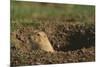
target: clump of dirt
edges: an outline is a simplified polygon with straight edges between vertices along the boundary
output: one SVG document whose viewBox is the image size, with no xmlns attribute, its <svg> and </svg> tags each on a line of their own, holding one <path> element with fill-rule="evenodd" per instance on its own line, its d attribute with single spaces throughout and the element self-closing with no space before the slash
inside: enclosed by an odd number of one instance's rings
<svg viewBox="0 0 100 67">
<path fill-rule="evenodd" d="M 19 65 L 31 65 L 48 64 L 52 64 L 65 63 L 78 62 L 82 62 L 95 61 L 95 26 L 94 24 L 90 24 L 74 23 L 58 22 L 55 23 L 47 21 L 45 24 L 45 22 L 40 24 L 37 28 L 31 27 L 25 27 L 21 25 L 23 27 L 18 28 L 16 31 L 12 32 L 11 33 L 11 64 L 12 66 Z M 29 40 L 31 38 L 29 38 L 31 34 L 32 34 L 35 29 L 37 29 L 45 32 L 47 35 L 52 45 L 56 52 L 54 53 L 47 52 L 40 50 L 34 50 L 33 51 L 32 46 Z"/>
</svg>

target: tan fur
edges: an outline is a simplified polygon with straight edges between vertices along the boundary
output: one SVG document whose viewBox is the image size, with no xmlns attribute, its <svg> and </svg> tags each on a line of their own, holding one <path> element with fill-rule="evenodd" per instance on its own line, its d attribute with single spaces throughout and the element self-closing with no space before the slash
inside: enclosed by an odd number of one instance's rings
<svg viewBox="0 0 100 67">
<path fill-rule="evenodd" d="M 50 42 L 49 41 L 49 40 L 47 36 L 44 32 L 36 30 L 37 31 L 33 31 L 35 32 L 31 35 L 31 39 L 33 43 L 33 45 L 34 45 L 38 48 L 48 52 L 54 52 L 54 50 Z"/>
</svg>

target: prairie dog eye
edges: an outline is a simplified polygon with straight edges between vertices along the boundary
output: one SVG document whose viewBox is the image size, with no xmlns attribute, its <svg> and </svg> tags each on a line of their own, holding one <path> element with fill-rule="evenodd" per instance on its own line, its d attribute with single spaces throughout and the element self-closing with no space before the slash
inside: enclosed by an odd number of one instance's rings
<svg viewBox="0 0 100 67">
<path fill-rule="evenodd" d="M 40 36 L 39 32 L 38 34 L 37 32 L 37 36 Z"/>
</svg>

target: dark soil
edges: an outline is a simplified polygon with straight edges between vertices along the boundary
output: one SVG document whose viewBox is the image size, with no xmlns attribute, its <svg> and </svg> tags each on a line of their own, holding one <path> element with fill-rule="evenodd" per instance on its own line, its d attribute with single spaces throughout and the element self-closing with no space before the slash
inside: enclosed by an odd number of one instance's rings
<svg viewBox="0 0 100 67">
<path fill-rule="evenodd" d="M 94 22 L 93 24 L 88 24 L 72 23 L 65 23 L 67 22 L 61 23 L 62 22 L 53 23 L 53 22 L 51 23 L 47 21 L 46 23 L 42 23 L 36 27 L 31 27 L 33 26 L 27 27 L 29 26 L 25 27 L 23 25 L 15 31 L 13 32 L 11 32 L 11 66 L 28 65 L 32 65 L 49 64 L 55 64 L 64 63 L 81 62 L 88 62 L 95 61 L 95 26 Z M 44 31 L 47 35 L 53 47 L 56 51 L 55 53 L 51 53 L 40 50 L 32 50 L 29 40 L 29 36 L 31 35 L 34 30 L 35 29 L 36 29 Z"/>
<path fill-rule="evenodd" d="M 41 65 L 46 64 L 55 64 L 70 63 L 85 62 L 91 62 L 95 61 L 95 51 L 94 47 L 89 47 L 91 48 L 83 48 L 72 51 L 63 52 L 61 51 L 53 53 L 43 52 L 45 51 L 40 50 L 32 51 L 28 53 L 21 51 L 17 51 L 15 50 L 11 51 L 11 58 L 12 56 L 11 61 L 11 66 L 19 65 L 17 66 L 22 65 L 22 66 L 29 65 L 39 65 L 43 64 Z"/>
</svg>

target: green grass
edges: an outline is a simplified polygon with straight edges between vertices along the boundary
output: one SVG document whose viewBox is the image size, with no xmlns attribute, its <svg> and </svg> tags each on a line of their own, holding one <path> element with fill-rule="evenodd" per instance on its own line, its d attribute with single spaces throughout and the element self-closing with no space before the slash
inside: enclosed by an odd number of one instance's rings
<svg viewBox="0 0 100 67">
<path fill-rule="evenodd" d="M 26 2 L 22 2 L 14 1 L 12 5 L 11 6 L 11 13 L 12 11 L 11 17 L 12 21 L 14 18 L 15 20 L 24 19 L 24 18 L 27 19 L 32 19 L 32 17 L 45 17 L 43 16 L 50 17 L 58 17 L 62 16 L 73 17 L 83 17 L 83 20 L 85 16 L 90 17 L 91 17 L 95 15 L 94 12 L 95 14 L 95 10 L 94 6 L 86 5 L 82 6 L 84 5 L 73 5 L 67 4 L 69 5 L 65 4 L 67 5 L 63 4 L 62 5 L 60 4 L 55 4 L 57 5 L 53 4 L 44 4 L 36 3 Z"/>
<path fill-rule="evenodd" d="M 44 3 L 28 2 L 20 1 L 22 2 L 18 1 L 11 1 L 11 23 L 24 23 L 22 24 L 27 25 L 26 23 L 31 23 L 29 24 L 28 25 L 34 24 L 33 25 L 36 23 L 38 24 L 39 22 L 43 22 L 47 20 L 51 22 L 54 22 L 56 20 L 57 23 L 59 21 L 64 22 L 62 21 L 67 22 L 66 20 L 71 20 L 73 23 L 72 19 L 73 20 L 77 22 L 84 23 L 92 23 L 90 22 L 94 23 L 95 19 L 94 16 L 95 18 L 95 6 L 93 5 L 83 5 L 85 6 L 81 5 L 63 4 L 56 4 Z M 11 28 L 16 28 L 16 25 L 13 27 Z"/>
</svg>

